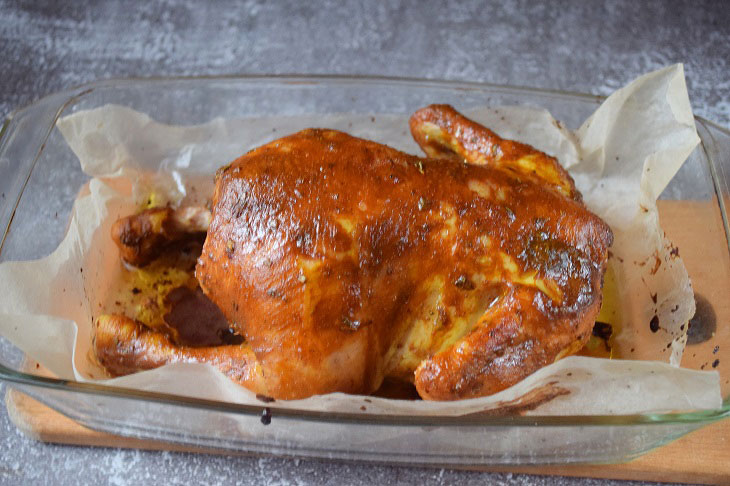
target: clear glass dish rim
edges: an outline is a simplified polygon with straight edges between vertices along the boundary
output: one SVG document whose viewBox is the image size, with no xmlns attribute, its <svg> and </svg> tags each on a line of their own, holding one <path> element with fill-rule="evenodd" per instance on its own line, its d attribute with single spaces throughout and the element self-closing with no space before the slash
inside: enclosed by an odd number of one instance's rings
<svg viewBox="0 0 730 486">
<path fill-rule="evenodd" d="M 693 410 L 681 412 L 616 415 L 522 416 L 488 416 L 476 414 L 455 417 L 439 416 L 415 416 L 315 411 L 278 407 L 274 404 L 248 405 L 112 386 L 103 384 L 60 379 L 40 376 L 15 370 L 0 363 L 0 379 L 12 384 L 76 393 L 145 401 L 197 409 L 259 417 L 265 408 L 280 419 L 287 419 L 326 423 L 413 427 L 434 426 L 460 427 L 549 426 L 624 426 L 690 424 L 707 424 L 730 417 L 730 396 L 725 398 L 721 407 L 713 410 Z M 97 89 L 125 85 L 179 82 L 223 81 L 252 83 L 311 84 L 340 83 L 415 85 L 442 89 L 485 90 L 532 94 L 602 102 L 606 96 L 568 91 L 468 81 L 363 75 L 310 74 L 243 74 L 237 75 L 163 76 L 119 78 L 110 78 L 86 83 L 44 96 L 29 104 L 11 111 L 0 126 L 0 149 L 5 144 L 7 131 L 14 119 L 26 111 L 58 97 L 63 97 L 64 101 L 57 104 L 53 117 L 43 137 L 44 143 L 59 117 L 69 105 Z M 43 147 L 43 142 L 37 149 L 25 182 L 13 202 L 13 216 Z M 730 137 L 730 130 L 702 117 L 694 116 L 697 121 Z M 730 247 L 730 230 L 723 202 L 719 199 L 726 236 Z M 0 238 L 0 254 L 13 219 L 12 215 Z M 718 184 L 717 175 L 713 172 L 713 183 Z"/>
</svg>

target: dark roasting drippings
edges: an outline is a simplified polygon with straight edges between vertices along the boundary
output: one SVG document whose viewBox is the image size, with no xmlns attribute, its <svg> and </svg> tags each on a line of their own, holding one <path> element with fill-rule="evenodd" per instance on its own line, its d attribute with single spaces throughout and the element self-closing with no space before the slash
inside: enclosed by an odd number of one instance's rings
<svg viewBox="0 0 730 486">
<path fill-rule="evenodd" d="M 165 303 L 170 306 L 170 311 L 164 315 L 163 319 L 168 326 L 174 330 L 175 339 L 179 345 L 196 347 L 238 344 L 243 343 L 243 338 L 230 329 L 228 322 L 218 307 L 206 297 L 200 288 L 193 290 L 186 287 L 176 287 L 166 296 Z"/>
<path fill-rule="evenodd" d="M 592 335 L 597 337 L 607 342 L 611 336 L 613 329 L 610 324 L 604 322 L 596 321 L 592 331 Z"/>
</svg>

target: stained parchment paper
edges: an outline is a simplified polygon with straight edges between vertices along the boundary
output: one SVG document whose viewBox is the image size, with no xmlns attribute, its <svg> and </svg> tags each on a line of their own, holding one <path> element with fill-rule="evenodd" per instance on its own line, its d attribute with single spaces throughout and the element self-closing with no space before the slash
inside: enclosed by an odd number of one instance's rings
<svg viewBox="0 0 730 486">
<path fill-rule="evenodd" d="M 702 372 L 678 368 L 686 340 L 686 324 L 694 312 L 694 298 L 686 269 L 659 226 L 656 198 L 698 143 L 681 64 L 645 75 L 610 96 L 576 132 L 568 131 L 545 110 L 525 107 L 480 108 L 466 113 L 504 137 L 520 140 L 557 157 L 574 177 L 588 207 L 606 220 L 616 235 L 609 262 L 618 288 L 618 305 L 613 320 L 620 332 L 614 342 L 625 361 L 571 356 L 545 367 L 511 388 L 489 397 L 444 403 L 398 400 L 368 397 L 368 413 L 457 415 L 494 411 L 524 410 L 521 405 L 530 404 L 531 414 L 622 414 L 658 411 L 718 408 L 721 404 L 719 377 L 716 371 Z M 378 115 L 375 121 L 362 115 L 326 115 L 245 119 L 217 119 L 199 126 L 166 126 L 148 116 L 125 107 L 109 105 L 61 118 L 57 125 L 91 180 L 76 199 L 68 232 L 58 249 L 42 261 L 1 263 L 0 280 L 6 290 L 0 296 L 0 333 L 59 377 L 233 402 L 261 404 L 255 396 L 206 364 L 181 363 L 114 379 L 105 379 L 105 373 L 90 357 L 92 323 L 112 297 L 109 293 L 121 271 L 118 252 L 110 240 L 110 226 L 119 216 L 131 214 L 152 189 L 173 204 L 197 203 L 205 194 L 205 185 L 192 190 L 192 181 L 211 180 L 215 170 L 251 148 L 297 130 L 313 126 L 340 129 L 417 155 L 420 151 L 406 133 L 407 115 Z M 279 407 L 359 413 L 364 397 L 337 393 L 294 401 L 276 401 Z M 659 330 L 650 330 L 652 318 L 658 320 Z"/>
</svg>

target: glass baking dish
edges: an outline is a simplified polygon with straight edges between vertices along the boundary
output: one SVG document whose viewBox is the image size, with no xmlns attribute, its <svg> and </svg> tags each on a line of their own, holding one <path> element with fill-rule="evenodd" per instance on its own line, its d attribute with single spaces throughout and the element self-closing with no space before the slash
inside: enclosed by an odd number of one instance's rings
<svg viewBox="0 0 730 486">
<path fill-rule="evenodd" d="M 710 215 L 704 245 L 713 250 L 713 259 L 683 255 L 691 278 L 712 269 L 714 276 L 705 287 L 695 285 L 699 312 L 691 324 L 690 339 L 682 366 L 705 370 L 714 365 L 721 375 L 724 405 L 718 410 L 614 416 L 471 416 L 455 418 L 341 414 L 280 409 L 274 403 L 250 406 L 50 378 L 26 371 L 22 352 L 0 337 L 0 380 L 90 428 L 124 436 L 165 441 L 207 449 L 410 464 L 455 465 L 602 463 L 626 461 L 698 428 L 730 416 L 730 364 L 714 362 L 730 344 L 726 301 L 730 287 L 727 205 L 730 200 L 730 132 L 706 120 L 695 119 L 702 142 L 662 194 L 659 206 L 661 218 L 667 203 L 685 201 Z M 0 227 L 2 231 L 0 261 L 36 259 L 51 253 L 63 238 L 73 202 L 80 188 L 89 180 L 54 124 L 60 116 L 113 103 L 148 113 L 161 122 L 182 125 L 202 123 L 217 117 L 233 118 L 343 113 L 366 114 L 407 114 L 434 101 L 464 108 L 472 106 L 528 105 L 546 108 L 569 128 L 575 128 L 604 101 L 599 96 L 471 83 L 383 78 L 308 76 L 246 76 L 102 81 L 52 95 L 10 115 L 0 133 Z"/>
</svg>

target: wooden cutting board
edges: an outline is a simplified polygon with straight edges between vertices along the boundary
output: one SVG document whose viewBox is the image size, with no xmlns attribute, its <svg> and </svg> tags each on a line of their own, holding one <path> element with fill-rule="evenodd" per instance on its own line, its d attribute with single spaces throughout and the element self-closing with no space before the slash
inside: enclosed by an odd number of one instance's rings
<svg viewBox="0 0 730 486">
<path fill-rule="evenodd" d="M 730 347 L 730 258 L 727 245 L 706 244 L 724 240 L 724 231 L 716 202 L 688 201 L 659 201 L 660 218 L 667 235 L 680 250 L 696 293 L 712 303 L 716 326 L 711 339 L 687 347 L 682 365 L 697 369 L 710 369 L 714 360 L 728 355 Z M 509 466 L 468 468 L 477 470 L 671 482 L 681 482 L 730 485 L 730 418 L 696 431 L 628 463 L 609 465 L 541 466 L 515 467 Z M 221 451 L 117 436 L 91 430 L 79 424 L 20 392 L 9 388 L 5 400 L 10 418 L 20 430 L 35 439 L 47 442 L 80 445 L 216 453 Z M 730 363 L 730 357 L 716 365 L 723 376 L 721 384 L 724 396 L 730 395 L 730 371 L 723 371 Z M 29 371 L 39 375 L 45 371 L 28 359 L 25 365 Z"/>
</svg>

